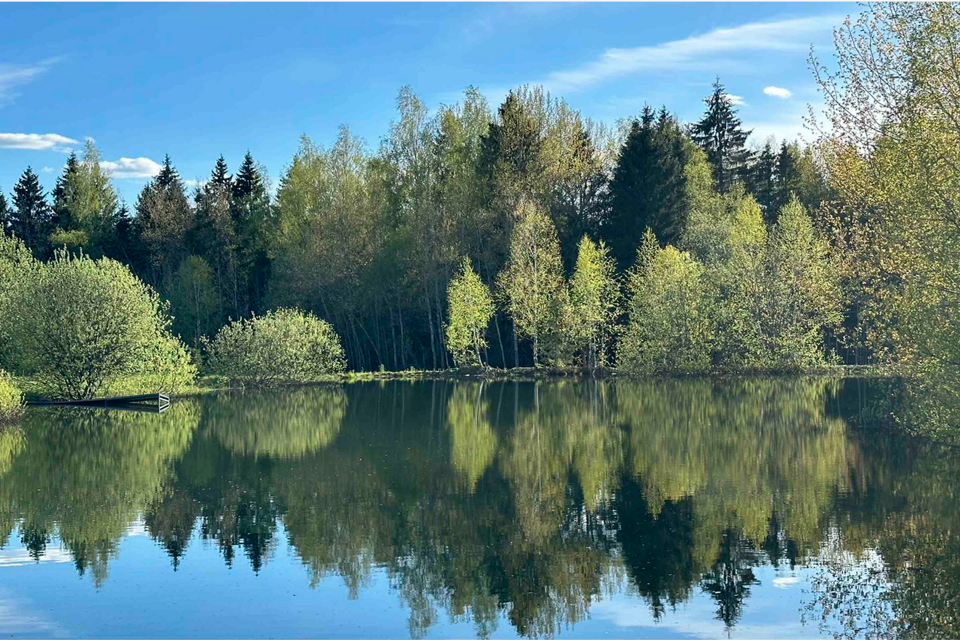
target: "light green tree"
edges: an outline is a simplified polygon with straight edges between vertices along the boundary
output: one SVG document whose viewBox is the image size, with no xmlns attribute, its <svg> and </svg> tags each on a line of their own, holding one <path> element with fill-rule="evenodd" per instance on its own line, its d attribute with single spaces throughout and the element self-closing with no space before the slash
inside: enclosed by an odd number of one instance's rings
<svg viewBox="0 0 960 640">
<path fill-rule="evenodd" d="M 515 324 L 517 333 L 533 342 L 533 365 L 539 366 L 541 353 L 556 361 L 562 349 L 561 319 L 566 296 L 559 245 L 555 228 L 547 215 L 530 201 L 523 201 L 518 208 L 517 216 L 518 220 L 510 240 L 510 252 L 507 264 L 498 277 L 498 292 Z"/>
<path fill-rule="evenodd" d="M 688 254 L 670 246 L 660 249 L 654 233 L 648 230 L 639 249 L 637 263 L 628 276 L 628 322 L 617 351 L 618 366 L 628 371 L 647 374 L 670 372 L 695 372 L 707 370 L 710 366 L 715 333 L 713 302 L 704 273 L 704 267 Z"/>
<path fill-rule="evenodd" d="M 799 370 L 824 364 L 824 337 L 826 329 L 837 327 L 842 319 L 839 268 L 828 242 L 814 229 L 811 219 L 797 198 L 793 198 L 781 211 L 769 239 L 767 254 L 769 278 L 763 323 L 770 338 L 770 360 L 774 368 Z"/>
<path fill-rule="evenodd" d="M 483 283 L 472 267 L 469 258 L 463 257 L 460 270 L 450 282 L 448 289 L 448 322 L 446 328 L 447 347 L 453 355 L 455 363 L 461 367 L 473 362 L 482 365 L 481 352 L 487 345 L 485 336 L 487 328 L 495 311 L 494 303 L 488 287 Z"/>
<path fill-rule="evenodd" d="M 614 335 L 615 322 L 620 310 L 620 288 L 616 276 L 616 264 L 603 240 L 597 245 L 585 234 L 579 244 L 575 269 L 570 281 L 570 303 L 568 307 L 567 330 L 586 368 L 593 369 L 606 364 L 608 346 Z"/>
</svg>

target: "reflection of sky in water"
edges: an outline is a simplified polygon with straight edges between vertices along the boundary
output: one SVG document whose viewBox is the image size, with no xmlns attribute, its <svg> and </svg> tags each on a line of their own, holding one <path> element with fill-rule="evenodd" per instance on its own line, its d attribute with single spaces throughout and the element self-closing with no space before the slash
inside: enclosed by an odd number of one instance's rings
<svg viewBox="0 0 960 640">
<path fill-rule="evenodd" d="M 201 636 L 218 637 L 262 635 L 281 636 L 332 636 L 407 637 L 409 609 L 400 602 L 384 569 L 376 570 L 356 600 L 349 600 L 347 588 L 337 575 L 327 575 L 314 590 L 309 588 L 309 577 L 290 545 L 281 524 L 271 559 L 256 576 L 245 560 L 226 566 L 215 545 L 201 540 L 196 532 L 176 573 L 171 569 L 169 556 L 144 533 L 142 521 L 130 525 L 109 568 L 109 579 L 97 590 L 88 576 L 78 579 L 70 554 L 60 549 L 55 539 L 39 563 L 31 559 L 14 531 L 8 547 L 0 553 L 0 636 Z M 715 618 L 716 602 L 698 588 L 689 600 L 666 612 L 659 622 L 653 619 L 648 602 L 626 591 L 594 599 L 589 618 L 559 632 L 560 637 L 633 637 L 710 638 L 727 636 L 723 623 Z M 764 566 L 753 569 L 757 579 L 731 637 L 742 638 L 787 638 L 820 637 L 816 624 L 801 625 L 800 611 L 813 569 Z M 470 637 L 476 634 L 472 622 L 452 622 L 444 609 L 437 607 L 437 619 L 428 637 Z M 516 637 L 516 631 L 502 615 L 494 637 Z"/>
</svg>

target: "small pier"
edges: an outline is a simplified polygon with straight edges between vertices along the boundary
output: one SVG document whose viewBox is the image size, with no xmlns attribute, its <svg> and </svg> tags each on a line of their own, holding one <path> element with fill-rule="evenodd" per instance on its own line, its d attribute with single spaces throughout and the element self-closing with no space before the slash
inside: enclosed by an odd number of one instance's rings
<svg viewBox="0 0 960 640">
<path fill-rule="evenodd" d="M 168 395 L 160 393 L 149 394 L 113 397 L 97 399 L 81 400 L 47 401 L 27 401 L 27 406 L 65 406 L 88 407 L 116 409 L 121 410 L 160 413 L 167 409 L 171 403 Z"/>
</svg>

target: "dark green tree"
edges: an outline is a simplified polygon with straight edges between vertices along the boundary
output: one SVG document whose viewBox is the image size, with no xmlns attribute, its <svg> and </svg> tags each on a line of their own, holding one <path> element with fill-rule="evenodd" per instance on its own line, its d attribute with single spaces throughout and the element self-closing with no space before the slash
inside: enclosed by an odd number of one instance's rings
<svg viewBox="0 0 960 640">
<path fill-rule="evenodd" d="M 713 92 L 704 101 L 707 106 L 703 119 L 691 126 L 691 133 L 694 140 L 705 152 L 714 170 L 714 175 L 718 190 L 726 194 L 737 180 L 743 180 L 750 163 L 750 151 L 744 146 L 751 130 L 744 130 L 734 108 L 732 100 L 726 92 L 718 77 L 713 85 Z"/>
<path fill-rule="evenodd" d="M 777 166 L 778 158 L 773 149 L 772 143 L 768 140 L 757 156 L 749 172 L 748 190 L 760 206 L 768 225 L 775 223 L 777 212 L 780 208 L 778 195 Z"/>
<path fill-rule="evenodd" d="M 663 244 L 675 243 L 685 225 L 689 205 L 686 187 L 685 167 L 691 152 L 691 145 L 682 132 L 675 118 L 662 109 L 658 115 L 649 107 L 645 107 L 639 119 L 634 121 L 620 154 L 609 189 L 609 210 L 601 228 L 601 235 L 611 248 L 621 270 L 629 268 L 633 263 L 645 229 L 650 227 Z"/>
<path fill-rule="evenodd" d="M 188 236 L 195 223 L 195 215 L 186 195 L 183 182 L 167 154 L 160 172 L 140 193 L 136 204 L 137 218 L 137 233 L 149 258 L 147 272 L 143 274 L 146 280 L 166 293 L 169 288 L 173 275 L 182 261 L 189 255 Z"/>
<path fill-rule="evenodd" d="M 72 210 L 77 189 L 77 178 L 79 171 L 79 161 L 75 152 L 71 152 L 61 174 L 57 179 L 55 187 L 51 193 L 53 200 L 53 225 L 65 229 L 73 228 L 74 216 Z"/>
<path fill-rule="evenodd" d="M 263 311 L 271 269 L 269 254 L 274 228 L 273 211 L 263 172 L 248 151 L 232 183 L 231 215 L 233 220 L 237 241 L 237 270 L 243 285 L 241 300 L 244 311 Z"/>
<path fill-rule="evenodd" d="M 9 217 L 11 231 L 23 241 L 35 256 L 40 257 L 47 256 L 49 247 L 48 236 L 50 231 L 53 215 L 36 174 L 28 167 L 14 187 L 12 200 L 14 209 Z"/>
<path fill-rule="evenodd" d="M 0 189 L 0 234 L 5 233 L 9 224 L 9 219 L 12 213 L 5 197 Z"/>
</svg>

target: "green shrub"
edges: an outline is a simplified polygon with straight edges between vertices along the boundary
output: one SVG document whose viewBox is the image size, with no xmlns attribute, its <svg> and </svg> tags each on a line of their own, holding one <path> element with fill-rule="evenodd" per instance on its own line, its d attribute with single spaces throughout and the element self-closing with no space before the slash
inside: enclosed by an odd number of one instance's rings
<svg viewBox="0 0 960 640">
<path fill-rule="evenodd" d="M 704 274 L 704 267 L 687 253 L 669 246 L 661 250 L 652 232 L 648 230 L 638 255 L 638 263 L 629 275 L 628 286 L 628 323 L 617 350 L 618 366 L 625 370 L 644 374 L 681 372 L 688 373 L 704 371 L 710 367 L 715 332 L 711 293 Z"/>
<path fill-rule="evenodd" d="M 339 338 L 330 324 L 311 314 L 294 309 L 278 309 L 263 316 L 231 322 L 220 330 L 213 341 L 206 342 L 208 358 L 207 362 L 210 373 L 257 385 L 265 385 L 283 382 L 309 382 L 328 374 L 342 372 L 346 367 L 344 354 Z"/>
<path fill-rule="evenodd" d="M 22 393 L 15 383 L 12 376 L 6 372 L 0 369 L 0 424 L 13 421 L 20 417 L 24 408 L 24 398 Z"/>
<path fill-rule="evenodd" d="M 133 275 L 126 266 L 109 259 L 93 260 L 84 255 L 74 256 L 58 250 L 53 260 L 32 270 L 15 304 L 18 320 L 15 329 L 15 338 L 23 347 L 25 364 L 30 367 L 45 393 L 69 399 L 90 398 L 124 377 L 148 374 L 155 379 L 159 391 L 174 391 L 194 378 L 195 372 L 183 344 L 169 333 L 170 318 L 156 292 Z"/>
</svg>

